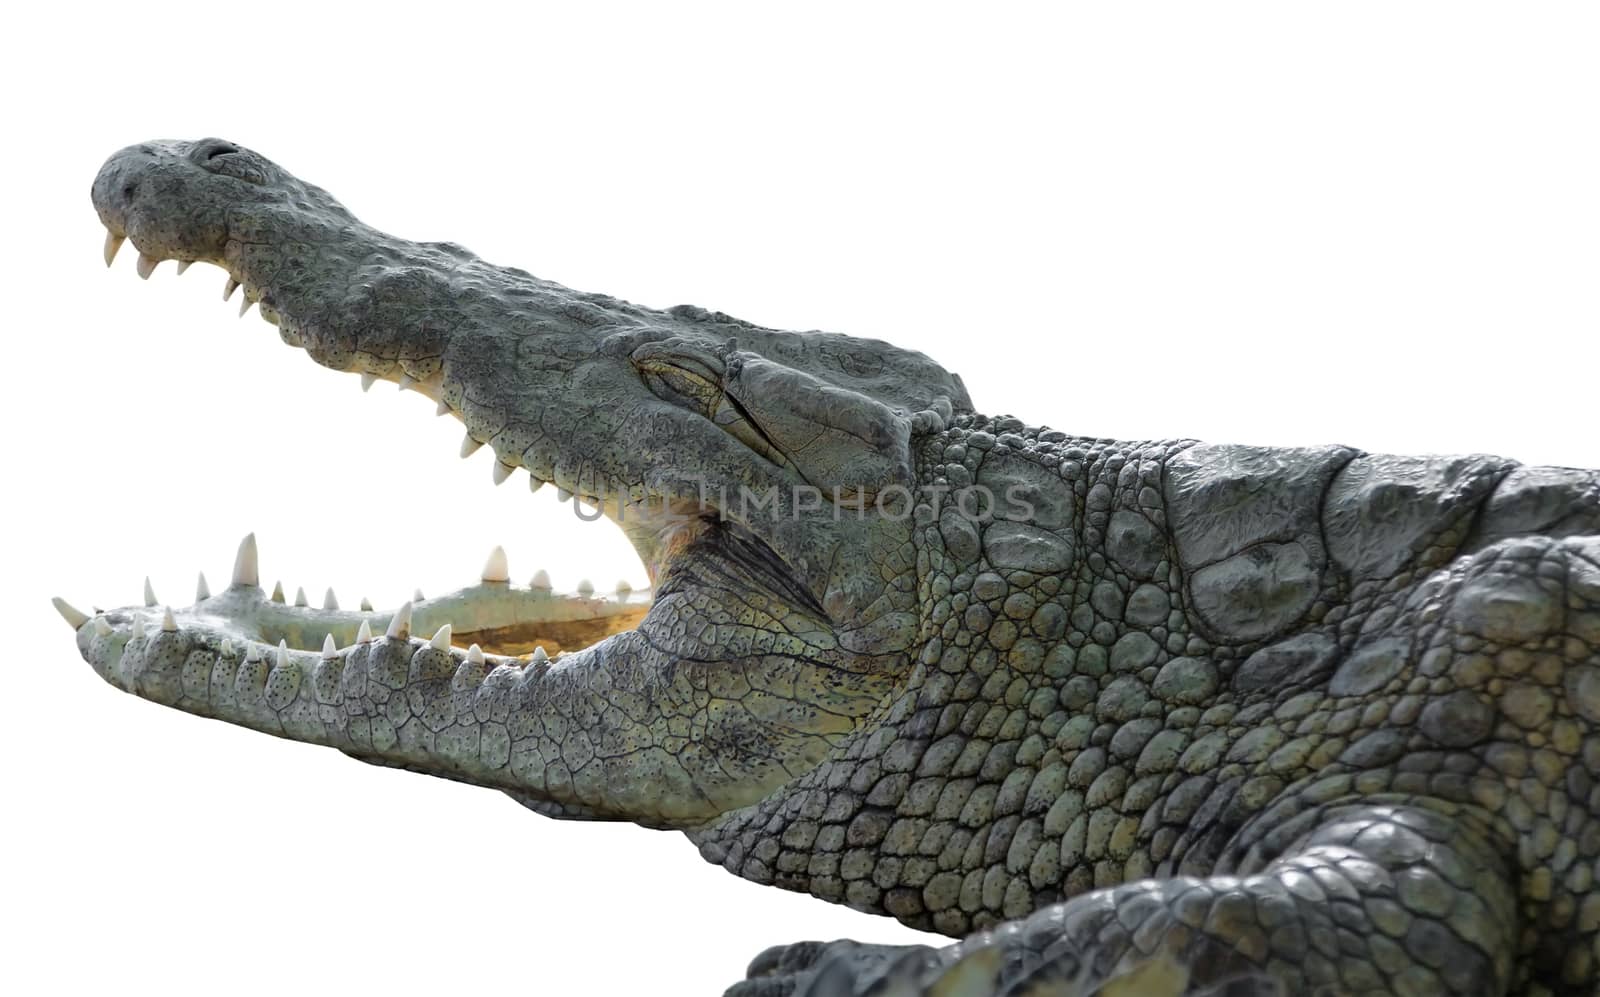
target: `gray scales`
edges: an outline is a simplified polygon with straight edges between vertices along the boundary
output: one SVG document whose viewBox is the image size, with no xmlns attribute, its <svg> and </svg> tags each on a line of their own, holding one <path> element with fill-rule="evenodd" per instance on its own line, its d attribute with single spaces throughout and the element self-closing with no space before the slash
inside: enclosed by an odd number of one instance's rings
<svg viewBox="0 0 1600 997">
<path fill-rule="evenodd" d="M 960 379 L 921 354 L 869 339 L 771 330 L 691 306 L 656 311 L 487 264 L 455 244 L 410 242 L 367 228 L 328 195 L 246 148 L 213 139 L 134 145 L 108 159 L 92 186 L 110 257 L 131 239 L 144 277 L 165 260 L 214 263 L 284 339 L 323 365 L 424 393 L 467 427 L 463 452 L 492 447 L 498 483 L 520 471 L 618 519 L 653 579 L 651 595 L 514 586 L 497 551 L 478 585 L 381 614 L 262 592 L 247 537 L 230 586 L 181 610 L 148 605 L 86 614 L 59 600 L 83 656 L 108 683 L 169 706 L 409 769 L 497 789 L 549 817 L 630 821 L 685 832 L 707 860 L 750 880 L 810 894 L 957 938 L 946 947 L 803 942 L 762 952 L 729 994 L 1594 994 L 1600 966 L 1600 474 L 1479 456 L 1397 458 L 1335 446 L 1295 449 L 1083 438 L 975 413 Z"/>
</svg>

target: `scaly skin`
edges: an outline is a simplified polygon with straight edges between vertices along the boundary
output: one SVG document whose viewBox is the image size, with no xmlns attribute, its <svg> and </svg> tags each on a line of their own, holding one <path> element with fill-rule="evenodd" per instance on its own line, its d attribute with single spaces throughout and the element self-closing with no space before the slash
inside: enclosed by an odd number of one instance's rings
<svg viewBox="0 0 1600 997">
<path fill-rule="evenodd" d="M 330 622 L 307 608 L 264 605 L 249 570 L 226 593 L 147 625 L 128 609 L 87 617 L 62 604 L 85 658 L 112 683 L 159 702 L 408 768 L 501 789 L 550 816 L 621 819 L 684 830 L 707 858 L 738 874 L 962 938 L 947 948 L 802 943 L 762 953 L 730 994 L 1594 993 L 1600 966 L 1600 474 L 1479 457 L 1385 457 L 1338 447 L 1287 449 L 1085 439 L 973 414 L 960 380 L 921 355 L 865 339 L 772 331 L 689 307 L 657 312 L 488 266 L 457 246 L 409 243 L 364 227 L 327 196 L 246 149 L 207 139 L 132 147 L 111 157 L 95 182 L 94 202 L 113 239 L 132 238 L 145 273 L 166 258 L 223 265 L 289 341 L 329 367 L 394 379 L 436 397 L 501 464 L 601 504 L 634 541 L 656 587 L 648 615 L 603 607 L 610 637 L 551 659 L 501 657 L 410 638 L 405 612 L 375 641 L 300 640 Z M 500 640 L 539 641 L 551 611 L 470 589 L 448 602 L 492 653 Z M 744 500 L 775 488 L 780 512 Z"/>
</svg>

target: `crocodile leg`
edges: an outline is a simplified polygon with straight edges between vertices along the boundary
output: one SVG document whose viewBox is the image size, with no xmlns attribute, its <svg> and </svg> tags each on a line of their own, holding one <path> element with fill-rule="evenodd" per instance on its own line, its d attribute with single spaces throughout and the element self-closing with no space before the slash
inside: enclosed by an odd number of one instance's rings
<svg viewBox="0 0 1600 997">
<path fill-rule="evenodd" d="M 1509 986 L 1516 891 L 1489 815 L 1433 800 L 1399 802 L 1334 804 L 1315 811 L 1320 823 L 1280 857 L 1249 874 L 1145 880 L 1090 892 L 941 949 L 806 943 L 765 953 L 752 964 L 750 978 L 728 990 L 729 997 L 819 997 L 850 994 L 1136 994 L 1157 997 L 1187 993 L 1294 994 L 1498 995 Z"/>
</svg>

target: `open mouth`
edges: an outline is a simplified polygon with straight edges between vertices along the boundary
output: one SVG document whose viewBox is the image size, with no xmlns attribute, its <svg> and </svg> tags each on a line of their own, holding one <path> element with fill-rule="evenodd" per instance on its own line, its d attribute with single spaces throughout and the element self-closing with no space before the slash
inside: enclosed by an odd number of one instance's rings
<svg viewBox="0 0 1600 997">
<path fill-rule="evenodd" d="M 910 512 L 914 435 L 937 432 L 969 403 L 958 379 L 918 353 L 831 333 L 784 333 L 686 305 L 662 311 L 571 289 L 480 259 L 456 244 L 404 240 L 365 226 L 331 197 L 255 153 L 219 139 L 132 145 L 106 160 L 91 190 L 109 262 L 131 240 L 143 279 L 172 259 L 180 270 L 202 261 L 225 269 L 224 299 L 238 298 L 319 365 L 423 395 L 465 426 L 462 456 L 489 448 L 498 485 L 525 471 L 532 490 L 549 487 L 618 525 L 645 567 L 652 592 L 553 592 L 547 577 L 516 585 L 501 550 L 491 553 L 477 584 L 382 611 L 262 589 L 253 536 L 241 543 L 229 586 L 213 594 L 203 583 L 192 606 L 168 607 L 147 591 L 143 605 L 86 614 L 59 600 L 83 656 L 106 681 L 145 699 L 374 760 L 506 790 L 544 813 L 688 826 L 764 798 L 835 752 L 904 675 L 923 622 L 917 614 L 916 559 L 909 519 L 881 515 L 874 500 L 897 489 Z"/>
<path fill-rule="evenodd" d="M 608 637 L 637 628 L 652 606 L 651 592 L 636 592 L 624 581 L 609 592 L 598 592 L 587 579 L 565 594 L 554 591 L 548 574 L 541 569 L 525 586 L 513 582 L 504 548 L 495 548 L 484 563 L 478 583 L 430 599 L 417 590 L 413 598 L 397 608 L 378 610 L 363 600 L 359 607 L 342 607 L 331 588 L 315 604 L 302 589 L 288 596 L 279 584 L 270 593 L 261 587 L 255 534 L 240 542 L 229 585 L 213 595 L 202 573 L 193 605 L 177 609 L 162 604 L 146 582 L 144 607 L 104 614 L 105 622 L 138 629 L 182 626 L 212 633 L 242 654 L 265 655 L 280 645 L 289 651 L 322 653 L 373 639 L 373 635 L 429 635 L 435 649 L 455 648 L 514 666 L 536 663 L 593 646 Z M 239 297 L 241 318 L 254 306 L 290 346 L 302 347 L 294 318 L 271 308 L 243 274 L 227 273 L 222 299 Z M 695 520 L 715 515 L 711 508 L 666 516 L 677 541 L 652 544 L 652 573 L 669 571 L 670 555 L 711 528 Z M 458 414 L 442 397 L 442 373 L 421 381 L 400 372 L 392 378 L 402 390 L 413 390 L 436 401 L 438 415 Z M 621 511 L 637 526 L 652 515 L 650 502 L 628 503 Z M 104 260 L 109 268 L 127 239 L 107 230 Z M 163 260 L 140 252 L 135 270 L 142 279 L 149 279 Z M 610 515 L 601 497 L 589 496 L 584 519 Z M 494 483 L 504 483 L 513 469 L 498 460 L 494 465 Z M 483 445 L 468 435 L 460 453 L 467 457 Z M 381 378 L 374 373 L 360 373 L 364 391 Z M 577 495 L 557 486 L 560 500 L 579 502 Z M 538 492 L 548 482 L 529 474 L 531 490 Z M 180 275 L 195 261 L 177 260 Z M 666 527 L 658 523 L 644 528 L 659 535 Z"/>
</svg>

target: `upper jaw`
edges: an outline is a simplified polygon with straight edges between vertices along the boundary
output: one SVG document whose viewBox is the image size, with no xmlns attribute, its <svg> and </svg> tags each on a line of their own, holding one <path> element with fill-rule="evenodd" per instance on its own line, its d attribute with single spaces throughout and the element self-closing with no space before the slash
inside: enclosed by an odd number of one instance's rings
<svg viewBox="0 0 1600 997">
<path fill-rule="evenodd" d="M 546 484 L 594 503 L 624 528 L 654 578 L 668 553 L 695 536 L 693 521 L 703 515 L 735 521 L 772 551 L 817 604 L 835 587 L 838 555 L 871 527 L 840 525 L 829 503 L 803 511 L 792 500 L 808 483 L 792 469 L 761 455 L 710 421 L 666 402 L 646 390 L 629 354 L 669 335 L 700 339 L 712 350 L 723 346 L 702 322 L 560 287 L 513 269 L 492 266 L 456 246 L 405 241 L 363 226 L 332 198 L 261 160 L 268 183 L 249 182 L 205 167 L 254 155 L 217 140 L 133 146 L 111 157 L 94 184 L 94 201 L 111 241 L 127 236 L 141 253 L 139 273 L 147 278 L 161 259 L 206 260 L 229 271 L 224 297 L 242 290 L 241 314 L 254 303 L 287 344 L 302 348 L 321 365 L 359 374 L 364 388 L 385 379 L 426 396 L 466 425 L 461 456 L 486 448 L 494 453 L 493 480 L 499 485 L 524 468 L 534 490 Z M 772 352 L 787 349 L 786 334 L 751 328 L 738 330 L 745 345 Z M 791 508 L 780 516 L 746 515 L 742 497 L 774 495 Z"/>
</svg>

